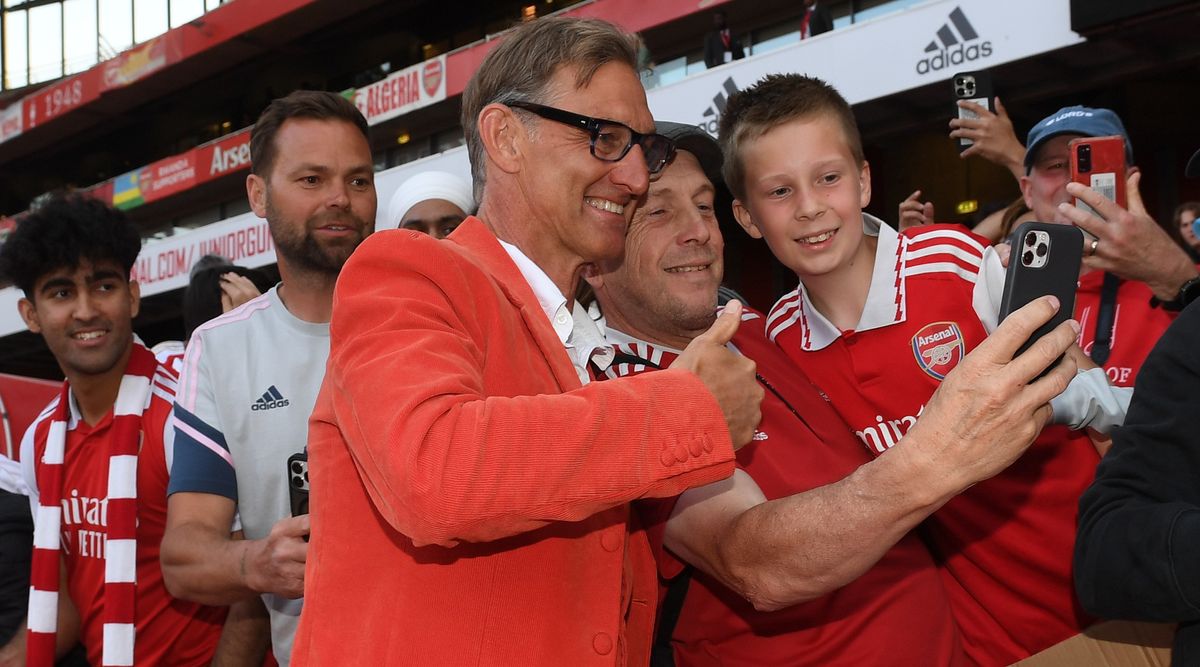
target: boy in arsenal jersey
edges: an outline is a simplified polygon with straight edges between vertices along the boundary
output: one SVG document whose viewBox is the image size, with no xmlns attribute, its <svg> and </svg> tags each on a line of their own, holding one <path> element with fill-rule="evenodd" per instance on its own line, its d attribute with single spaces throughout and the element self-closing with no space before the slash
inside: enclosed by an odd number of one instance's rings
<svg viewBox="0 0 1200 667">
<path fill-rule="evenodd" d="M 159 562 L 159 547 L 166 519 L 166 491 L 172 454 L 172 431 L 169 420 L 177 376 L 134 336 L 131 323 L 139 308 L 139 287 L 129 276 L 141 245 L 137 229 L 124 215 L 89 197 L 53 197 L 22 218 L 0 252 L 0 271 L 24 293 L 17 306 L 29 330 L 43 338 L 66 378 L 60 394 L 25 432 L 20 461 L 30 496 L 35 526 L 28 628 L 0 650 L 0 663 L 23 661 L 29 665 L 50 665 L 77 641 L 83 644 L 91 665 L 209 665 L 213 660 L 228 610 L 177 600 L 166 591 Z"/>
<path fill-rule="evenodd" d="M 767 316 L 766 334 L 805 369 L 873 455 L 882 456 L 914 426 L 945 377 L 996 328 L 1004 274 L 999 258 L 983 239 L 952 225 L 926 226 L 901 233 L 862 211 L 871 196 L 870 172 L 850 107 L 832 87 L 819 80 L 797 75 L 772 75 L 733 97 L 721 119 L 726 181 L 734 192 L 734 215 L 751 236 L 765 239 L 775 256 L 799 276 L 799 288 L 779 301 Z M 1093 368 L 1077 374 L 1065 393 L 1051 402 L 1054 422 L 1022 457 L 1002 473 L 965 491 L 934 514 L 923 526 L 935 557 L 939 559 L 968 657 L 982 666 L 1009 664 L 1076 634 L 1092 620 L 1080 611 L 1072 590 L 1070 565 L 1078 497 L 1090 482 L 1099 456 L 1083 427 L 1105 432 L 1123 419 L 1129 391 L 1111 388 L 1102 370 Z"/>
</svg>

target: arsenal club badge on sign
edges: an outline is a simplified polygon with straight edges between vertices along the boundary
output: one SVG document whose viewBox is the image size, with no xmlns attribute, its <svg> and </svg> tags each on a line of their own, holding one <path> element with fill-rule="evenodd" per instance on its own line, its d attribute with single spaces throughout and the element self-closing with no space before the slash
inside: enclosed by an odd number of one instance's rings
<svg viewBox="0 0 1200 667">
<path fill-rule="evenodd" d="M 912 349 L 917 363 L 924 372 L 940 381 L 955 367 L 965 354 L 965 348 L 962 335 L 957 325 L 952 322 L 936 322 L 923 326 L 912 339 Z"/>
</svg>

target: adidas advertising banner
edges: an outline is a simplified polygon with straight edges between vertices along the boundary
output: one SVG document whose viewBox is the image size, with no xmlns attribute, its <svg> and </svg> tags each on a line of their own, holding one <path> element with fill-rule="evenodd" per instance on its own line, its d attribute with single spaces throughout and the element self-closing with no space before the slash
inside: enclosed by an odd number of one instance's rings
<svg viewBox="0 0 1200 667">
<path fill-rule="evenodd" d="M 955 72 L 984 69 L 1086 41 L 1070 29 L 1070 0 L 935 0 L 829 32 L 784 48 L 724 65 L 647 93 L 649 105 L 655 118 L 698 125 L 715 135 L 720 114 L 729 95 L 770 73 L 795 72 L 819 77 L 834 85 L 852 105 L 951 78 Z"/>
</svg>

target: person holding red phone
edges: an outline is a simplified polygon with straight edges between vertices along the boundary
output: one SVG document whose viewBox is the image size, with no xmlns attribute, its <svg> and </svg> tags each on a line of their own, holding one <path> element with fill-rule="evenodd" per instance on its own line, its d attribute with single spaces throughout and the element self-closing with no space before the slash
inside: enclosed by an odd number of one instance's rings
<svg viewBox="0 0 1200 667">
<path fill-rule="evenodd" d="M 1140 173 L 1132 165 L 1125 175 L 1128 208 L 1124 208 L 1089 187 L 1070 181 L 1070 141 L 1084 137 L 1121 136 L 1124 140 L 1126 165 L 1134 164 L 1132 146 L 1124 126 L 1117 114 L 1108 109 L 1073 106 L 1061 109 L 1038 122 L 1029 132 L 1024 162 L 1026 173 L 1020 180 L 1023 197 L 1038 220 L 1074 224 L 1086 232 L 1083 270 L 1076 299 L 1075 317 L 1081 325 L 1080 347 L 1105 370 L 1114 385 L 1132 387 L 1138 370 L 1152 347 L 1174 318 L 1185 291 L 1200 288 L 1197 268 L 1146 211 L 1139 192 Z M 1093 212 L 1073 205 L 1075 198 L 1088 205 Z"/>
</svg>

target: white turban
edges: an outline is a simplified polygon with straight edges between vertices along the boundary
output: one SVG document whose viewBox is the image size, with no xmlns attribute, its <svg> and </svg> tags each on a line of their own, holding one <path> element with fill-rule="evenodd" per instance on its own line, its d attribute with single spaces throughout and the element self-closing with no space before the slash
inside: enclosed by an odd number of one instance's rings
<svg viewBox="0 0 1200 667">
<path fill-rule="evenodd" d="M 471 184 L 458 175 L 440 171 L 428 171 L 414 175 L 401 184 L 391 197 L 387 211 L 387 216 L 382 228 L 396 228 L 404 216 L 411 208 L 424 201 L 438 199 L 447 201 L 457 206 L 465 213 L 471 214 L 475 207 Z"/>
</svg>

